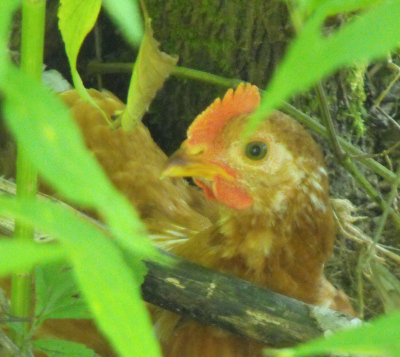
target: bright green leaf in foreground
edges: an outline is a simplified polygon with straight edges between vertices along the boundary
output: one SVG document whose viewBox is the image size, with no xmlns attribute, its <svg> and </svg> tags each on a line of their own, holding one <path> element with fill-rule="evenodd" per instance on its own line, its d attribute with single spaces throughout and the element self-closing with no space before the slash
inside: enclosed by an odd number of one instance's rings
<svg viewBox="0 0 400 357">
<path fill-rule="evenodd" d="M 352 353 L 364 356 L 375 356 L 396 357 L 400 356 L 400 310 L 392 315 L 381 317 L 356 329 L 350 329 L 339 332 L 327 338 L 323 338 L 301 345 L 297 348 L 278 351 L 274 356 L 302 356 L 331 353 L 341 353 L 345 354 Z"/>
<path fill-rule="evenodd" d="M 351 65 L 356 62 L 365 61 L 384 55 L 389 51 L 394 49 L 400 42 L 400 1 L 385 1 L 380 5 L 356 15 L 352 21 L 328 36 L 323 36 L 321 29 L 326 16 L 334 10 L 338 11 L 337 7 L 330 4 L 335 2 L 327 1 L 319 7 L 311 18 L 307 21 L 298 37 L 288 49 L 285 57 L 273 78 L 265 94 L 264 99 L 252 123 L 254 125 L 265 117 L 272 109 L 277 107 L 288 97 L 298 91 L 305 90 L 322 77 L 328 75 L 341 66 Z"/>
<path fill-rule="evenodd" d="M 139 2 L 138 0 L 103 0 L 103 5 L 107 11 L 120 28 L 125 36 L 131 44 L 139 45 L 141 40 L 143 36 L 143 27 L 141 17 L 140 15 Z"/>
<path fill-rule="evenodd" d="M 41 339 L 33 342 L 34 347 L 46 353 L 50 357 L 95 357 L 95 352 L 84 345 L 78 343 L 57 339 Z"/>
<path fill-rule="evenodd" d="M 3 237 L 0 241 L 0 276 L 4 276 L 16 271 L 24 271 L 30 269 L 36 265 L 49 262 L 61 260 L 65 257 L 66 253 L 63 247 L 55 244 L 47 245 L 49 244 L 38 244 L 31 242 L 11 240 Z"/>
<path fill-rule="evenodd" d="M 160 357 L 159 347 L 152 332 L 152 326 L 144 303 L 141 299 L 140 287 L 134 275 L 126 264 L 121 252 L 115 243 L 109 237 L 87 222 L 57 205 L 38 201 L 18 200 L 14 198 L 0 196 L 0 214 L 14 217 L 28 224 L 33 224 L 40 229 L 58 238 L 65 248 L 69 259 L 73 263 L 75 276 L 90 308 L 99 326 L 113 344 L 117 352 L 122 356 L 135 356 Z"/>
<path fill-rule="evenodd" d="M 86 148 L 77 126 L 69 116 L 67 108 L 51 93 L 41 86 L 30 79 L 21 71 L 9 64 L 7 71 L 0 79 L 0 86 L 3 96 L 3 110 L 7 123 L 32 163 L 49 183 L 71 201 L 79 204 L 97 208 L 104 215 L 111 230 L 120 242 L 139 257 L 149 257 L 157 254 L 145 236 L 145 228 L 138 218 L 137 214 L 129 203 L 111 184 L 98 163 Z"/>
</svg>

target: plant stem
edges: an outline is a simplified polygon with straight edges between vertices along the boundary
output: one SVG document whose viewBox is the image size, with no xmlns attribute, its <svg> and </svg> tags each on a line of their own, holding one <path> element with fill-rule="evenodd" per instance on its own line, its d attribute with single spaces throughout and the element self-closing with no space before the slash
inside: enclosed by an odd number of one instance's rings
<svg viewBox="0 0 400 357">
<path fill-rule="evenodd" d="M 22 28 L 21 51 L 21 69 L 31 76 L 39 81 L 41 80 L 43 60 L 45 18 L 46 0 L 23 0 L 22 5 Z M 32 310 L 32 271 L 21 271 L 13 274 L 12 279 L 11 304 L 11 313 L 17 317 L 24 318 L 30 317 Z M 37 190 L 37 174 L 36 170 L 30 163 L 25 154 L 23 147 L 18 145 L 16 183 L 17 181 L 17 196 L 21 198 L 28 198 L 35 199 Z M 16 222 L 15 239 L 26 240 L 33 240 L 34 232 L 34 228 L 20 222 Z M 24 336 L 15 334 L 14 339 L 16 345 L 21 347 L 23 353 L 28 349 L 25 345 Z M 25 336 L 28 333 L 31 325 L 27 322 L 22 324 Z"/>
<path fill-rule="evenodd" d="M 387 202 L 385 202 L 385 207 L 376 230 L 374 237 L 372 241 L 367 248 L 367 250 L 361 254 L 358 260 L 357 265 L 357 287 L 359 299 L 359 307 L 360 305 L 359 313 L 361 318 L 363 318 L 364 312 L 363 280 L 362 279 L 363 272 L 370 266 L 371 260 L 375 254 L 377 247 L 377 245 L 380 239 L 387 220 L 388 216 L 393 210 L 392 205 L 394 200 L 397 195 L 398 187 L 400 183 L 400 166 L 399 166 L 396 173 L 396 179 L 392 186 Z"/>
<path fill-rule="evenodd" d="M 390 183 L 394 182 L 396 177 L 394 173 L 373 159 L 368 157 L 364 157 L 365 153 L 358 148 L 353 145 L 342 138 L 338 136 L 338 140 L 341 146 L 349 155 L 359 156 L 361 157 L 357 160 Z M 282 103 L 281 110 L 306 126 L 316 133 L 320 135 L 327 140 L 329 140 L 329 135 L 327 129 L 322 125 L 312 118 L 304 113 L 303 113 L 291 105 L 287 103 Z"/>
<path fill-rule="evenodd" d="M 237 79 L 232 79 L 193 69 L 179 66 L 175 66 L 171 71 L 171 75 L 182 78 L 201 81 L 201 82 L 208 83 L 228 88 L 236 87 L 244 81 Z M 87 67 L 88 74 L 98 74 L 121 73 L 131 73 L 134 67 L 134 63 L 101 63 L 97 61 L 90 61 Z"/>
<path fill-rule="evenodd" d="M 337 137 L 327 103 L 325 93 L 320 81 L 315 86 L 315 88 L 317 95 L 321 113 L 321 117 L 327 130 L 329 141 L 337 159 L 341 164 L 345 158 Z"/>
<path fill-rule="evenodd" d="M 379 192 L 377 192 L 364 176 L 359 171 L 351 160 L 349 156 L 344 155 L 337 137 L 327 103 L 325 94 L 322 86 L 319 81 L 315 87 L 321 111 L 321 117 L 324 123 L 327 132 L 328 138 L 337 160 L 353 177 L 357 182 L 376 203 L 388 214 L 390 213 L 394 223 L 399 230 L 400 228 L 400 218 L 395 211 L 391 208 L 391 204 L 388 205 L 382 198 Z"/>
<path fill-rule="evenodd" d="M 349 156 L 357 156 L 359 162 L 367 167 L 390 183 L 394 183 L 396 178 L 395 174 L 379 163 L 371 158 L 366 156 L 360 149 L 335 134 L 333 130 L 332 121 L 329 117 L 322 115 L 323 118 L 328 118 L 325 122 L 325 127 L 309 116 L 287 103 L 283 103 L 280 109 L 287 114 L 291 116 L 330 142 L 333 147 L 340 163 L 352 174 L 355 179 L 365 190 L 370 197 L 384 210 L 387 205 L 380 195 L 365 178 L 361 174 L 349 158 Z M 182 67 L 176 66 L 170 74 L 178 77 L 201 81 L 228 88 L 235 87 L 243 81 L 235 79 L 230 79 L 200 71 Z M 131 72 L 133 68 L 134 63 L 100 63 L 93 61 L 88 64 L 88 73 L 120 73 Z M 329 113 L 320 83 L 317 87 L 317 92 L 321 99 L 322 113 Z M 389 212 L 397 228 L 400 227 L 400 218 L 392 208 Z M 328 130 L 331 124 L 331 130 Z"/>
<path fill-rule="evenodd" d="M 372 243 L 371 243 L 366 255 L 366 263 L 369 263 L 371 259 L 375 252 L 376 246 L 380 239 L 387 220 L 387 218 L 391 211 L 394 200 L 398 193 L 398 187 L 400 183 L 400 166 L 399 166 L 396 173 L 396 181 L 392 185 L 391 191 L 387 200 L 387 204 L 384 210 L 376 230 Z"/>
<path fill-rule="evenodd" d="M 176 66 L 170 74 L 178 77 L 201 81 L 221 86 L 227 88 L 233 88 L 244 81 L 236 79 L 231 79 L 192 69 Z M 358 157 L 357 160 L 390 183 L 393 183 L 395 179 L 395 174 L 376 161 L 369 157 L 366 157 L 364 152 L 339 136 L 338 141 L 343 150 L 349 155 Z M 326 128 L 308 115 L 300 111 L 288 103 L 283 103 L 280 109 L 287 114 L 291 116 L 327 140 L 329 140 L 329 135 Z M 112 73 L 131 73 L 135 63 L 100 63 L 92 60 L 88 65 L 87 69 L 88 73 L 96 74 L 99 73 L 107 74 Z"/>
</svg>

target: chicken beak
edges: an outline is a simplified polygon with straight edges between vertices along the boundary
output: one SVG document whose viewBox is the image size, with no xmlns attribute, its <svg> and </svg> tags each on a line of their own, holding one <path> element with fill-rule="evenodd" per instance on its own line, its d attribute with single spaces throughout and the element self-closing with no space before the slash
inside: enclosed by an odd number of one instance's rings
<svg viewBox="0 0 400 357">
<path fill-rule="evenodd" d="M 167 177 L 192 177 L 205 179 L 211 181 L 213 181 L 216 175 L 221 176 L 230 181 L 235 178 L 218 165 L 204 160 L 203 153 L 201 150 L 190 150 L 186 145 L 182 145 L 182 147 L 175 152 L 168 160 L 165 165 L 160 177 L 161 179 Z"/>
</svg>

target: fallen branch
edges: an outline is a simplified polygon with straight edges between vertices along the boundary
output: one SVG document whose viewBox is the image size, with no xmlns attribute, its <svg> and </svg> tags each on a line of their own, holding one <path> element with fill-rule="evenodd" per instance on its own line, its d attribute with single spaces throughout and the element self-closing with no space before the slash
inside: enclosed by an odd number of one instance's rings
<svg viewBox="0 0 400 357">
<path fill-rule="evenodd" d="M 145 261 L 149 270 L 142 287 L 143 297 L 146 301 L 158 306 L 189 317 L 203 323 L 217 326 L 225 330 L 257 341 L 273 347 L 287 347 L 319 336 L 326 332 L 333 332 L 344 327 L 353 326 L 361 324 L 359 319 L 329 309 L 306 304 L 259 287 L 238 278 L 207 269 L 189 262 L 179 257 L 164 253 L 173 264 L 166 266 L 161 263 L 153 261 Z M 102 229 L 107 230 L 101 223 L 85 215 L 64 203 L 46 195 L 38 194 L 39 199 L 55 202 L 73 211 Z M 9 195 L 15 194 L 15 184 L 0 178 L 0 191 Z M 0 223 L 0 229 L 3 234 L 13 234 L 13 224 L 11 219 L 1 218 Z M 41 242 L 52 238 L 36 232 L 35 240 Z"/>
</svg>

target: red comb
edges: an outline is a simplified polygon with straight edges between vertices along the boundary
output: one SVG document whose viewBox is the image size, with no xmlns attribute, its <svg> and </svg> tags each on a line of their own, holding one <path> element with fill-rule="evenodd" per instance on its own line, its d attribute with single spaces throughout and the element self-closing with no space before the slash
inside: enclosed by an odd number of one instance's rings
<svg viewBox="0 0 400 357">
<path fill-rule="evenodd" d="M 187 134 L 189 143 L 194 145 L 206 142 L 212 142 L 217 136 L 231 118 L 250 113 L 257 109 L 260 103 L 260 96 L 258 88 L 254 85 L 241 83 L 234 92 L 234 89 L 229 89 L 222 100 L 222 101 L 218 98 L 204 111 L 199 115 L 196 118 L 188 130 Z"/>
</svg>

